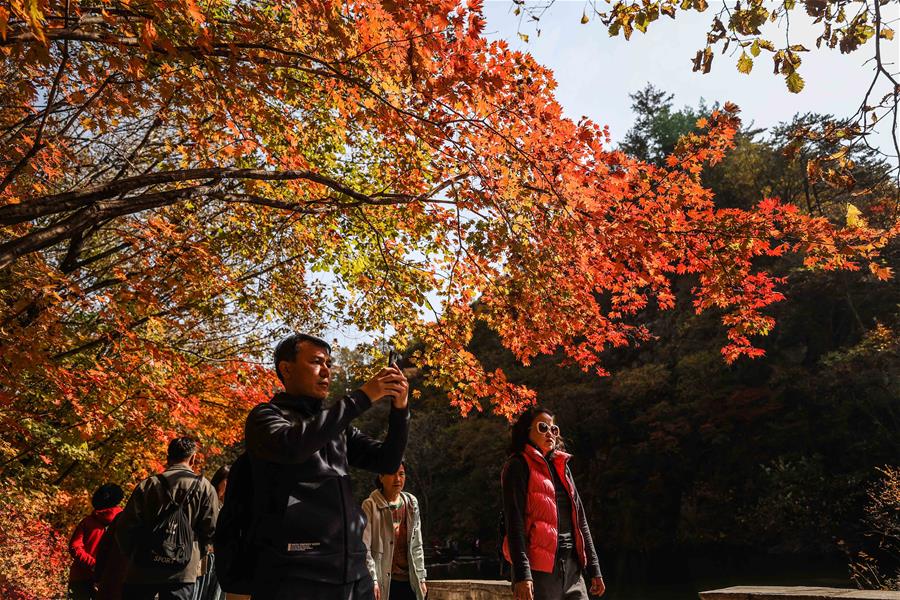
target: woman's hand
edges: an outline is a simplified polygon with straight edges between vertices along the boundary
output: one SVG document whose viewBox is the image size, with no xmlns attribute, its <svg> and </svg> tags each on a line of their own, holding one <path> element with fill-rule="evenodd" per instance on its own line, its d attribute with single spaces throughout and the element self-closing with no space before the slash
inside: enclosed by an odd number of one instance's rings
<svg viewBox="0 0 900 600">
<path fill-rule="evenodd" d="M 604 581 L 602 577 L 595 577 L 591 579 L 590 594 L 596 596 L 602 596 L 605 592 L 606 587 Z"/>
<path fill-rule="evenodd" d="M 421 579 L 420 584 L 420 586 L 422 594 L 423 597 L 427 596 L 427 586 L 425 581 Z"/>
<path fill-rule="evenodd" d="M 381 596 L 380 589 L 377 583 L 374 586 L 374 596 L 375 600 L 381 600 Z"/>
<path fill-rule="evenodd" d="M 514 600 L 534 600 L 533 587 L 533 582 L 529 579 L 524 581 L 516 582 L 513 587 L 514 595 Z"/>
</svg>

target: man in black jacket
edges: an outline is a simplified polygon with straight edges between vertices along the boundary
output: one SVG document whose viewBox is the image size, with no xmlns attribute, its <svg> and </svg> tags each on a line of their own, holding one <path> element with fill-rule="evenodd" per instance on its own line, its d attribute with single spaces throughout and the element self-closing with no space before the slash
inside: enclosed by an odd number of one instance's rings
<svg viewBox="0 0 900 600">
<path fill-rule="evenodd" d="M 331 381 L 330 346 L 321 339 L 298 333 L 282 341 L 275 350 L 275 370 L 285 389 L 269 402 L 256 406 L 247 418 L 245 434 L 253 481 L 253 538 L 259 549 L 259 562 L 254 575 L 253 600 L 367 600 L 374 597 L 374 585 L 366 567 L 366 549 L 362 537 L 366 519 L 352 495 L 349 465 L 380 473 L 397 471 L 401 462 L 408 435 L 408 382 L 400 370 L 394 367 L 383 369 L 369 382 L 327 408 L 323 406 Z M 377 402 L 387 399 L 392 402 L 387 435 L 382 443 L 351 427 L 351 421 Z"/>
</svg>

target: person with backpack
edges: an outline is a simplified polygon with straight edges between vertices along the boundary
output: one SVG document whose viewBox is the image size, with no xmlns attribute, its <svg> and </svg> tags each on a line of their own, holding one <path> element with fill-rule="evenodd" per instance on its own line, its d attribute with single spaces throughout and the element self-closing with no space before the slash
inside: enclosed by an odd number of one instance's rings
<svg viewBox="0 0 900 600">
<path fill-rule="evenodd" d="M 201 560 L 213 538 L 218 510 L 216 492 L 210 482 L 193 471 L 197 450 L 197 443 L 189 437 L 180 437 L 170 441 L 167 454 L 167 466 L 163 473 L 149 477 L 137 485 L 116 524 L 115 535 L 123 553 L 128 559 L 123 596 L 129 600 L 153 600 L 159 594 L 159 600 L 191 600 L 200 570 Z"/>
<path fill-rule="evenodd" d="M 245 436 L 252 486 L 252 514 L 250 532 L 258 557 L 252 580 L 252 600 L 371 600 L 374 596 L 374 583 L 367 567 L 367 550 L 362 537 L 366 521 L 360 506 L 354 500 L 349 472 L 350 465 L 377 473 L 394 473 L 400 466 L 408 435 L 408 381 L 394 363 L 358 389 L 326 406 L 331 380 L 331 348 L 324 340 L 304 334 L 295 334 L 280 342 L 275 351 L 275 370 L 285 390 L 252 410 L 246 422 Z M 379 442 L 352 426 L 352 421 L 375 404 L 390 399 L 387 436 Z M 227 511 L 238 470 L 237 462 L 233 467 L 224 505 Z"/>
<path fill-rule="evenodd" d="M 80 521 L 69 540 L 69 551 L 74 561 L 70 567 L 68 585 L 68 600 L 93 600 L 95 596 L 95 568 L 97 557 L 97 548 L 108 526 L 123 509 L 119 506 L 124 497 L 124 492 L 119 485 L 108 483 L 99 487 L 92 495 L 91 502 L 93 510 L 91 514 Z"/>
<path fill-rule="evenodd" d="M 502 548 L 504 559 L 511 564 L 514 600 L 588 600 L 588 590 L 582 576 L 586 574 L 590 581 L 590 593 L 598 597 L 606 591 L 584 509 L 568 464 L 571 455 L 564 452 L 559 428 L 554 421 L 554 414 L 545 408 L 531 407 L 519 415 L 511 430 L 510 455 L 502 471 L 501 478 L 505 532 Z"/>
</svg>

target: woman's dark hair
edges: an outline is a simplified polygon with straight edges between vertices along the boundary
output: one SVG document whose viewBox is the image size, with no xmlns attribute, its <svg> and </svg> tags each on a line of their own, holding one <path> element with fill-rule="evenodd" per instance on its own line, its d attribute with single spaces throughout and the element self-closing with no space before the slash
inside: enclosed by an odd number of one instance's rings
<svg viewBox="0 0 900 600">
<path fill-rule="evenodd" d="M 401 467 L 406 469 L 406 464 L 403 460 L 397 470 L 389 473 L 382 473 L 375 476 L 374 481 L 375 488 L 379 490 L 379 491 L 383 491 L 380 478 L 383 475 L 389 474 L 393 474 L 400 470 Z"/>
<path fill-rule="evenodd" d="M 218 486 L 222 481 L 227 479 L 230 472 L 231 466 L 226 464 L 220 467 L 214 474 L 210 481 L 214 489 L 218 489 Z"/>
<path fill-rule="evenodd" d="M 541 414 L 545 414 L 552 418 L 554 417 L 554 413 L 548 409 L 540 406 L 534 406 L 527 409 L 521 413 L 511 428 L 511 438 L 508 450 L 510 454 L 518 454 L 522 452 L 529 440 L 529 435 L 531 427 L 535 419 Z"/>
<path fill-rule="evenodd" d="M 112 483 L 102 484 L 93 494 L 91 502 L 92 506 L 95 510 L 101 510 L 114 507 L 120 504 L 124 497 L 124 491 L 119 485 Z"/>
</svg>

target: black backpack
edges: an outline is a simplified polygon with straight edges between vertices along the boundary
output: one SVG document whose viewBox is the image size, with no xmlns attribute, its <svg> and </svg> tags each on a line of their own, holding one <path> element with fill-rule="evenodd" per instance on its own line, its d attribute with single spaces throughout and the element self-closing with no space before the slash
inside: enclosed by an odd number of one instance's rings
<svg viewBox="0 0 900 600">
<path fill-rule="evenodd" d="M 189 501 L 197 490 L 202 478 L 198 475 L 180 502 L 176 500 L 171 482 L 163 475 L 155 476 L 160 483 L 164 493 L 164 504 L 152 523 L 144 523 L 137 545 L 134 558 L 135 564 L 156 569 L 170 570 L 174 572 L 182 570 L 189 564 L 192 557 L 194 540 L 193 528 L 188 516 L 187 507 Z"/>
<path fill-rule="evenodd" d="M 214 537 L 215 568 L 220 587 L 223 591 L 234 594 L 251 595 L 257 555 L 252 543 L 251 532 L 253 513 L 253 485 L 250 458 L 245 451 L 234 462 L 229 473 L 223 504 L 219 512 Z"/>
</svg>

